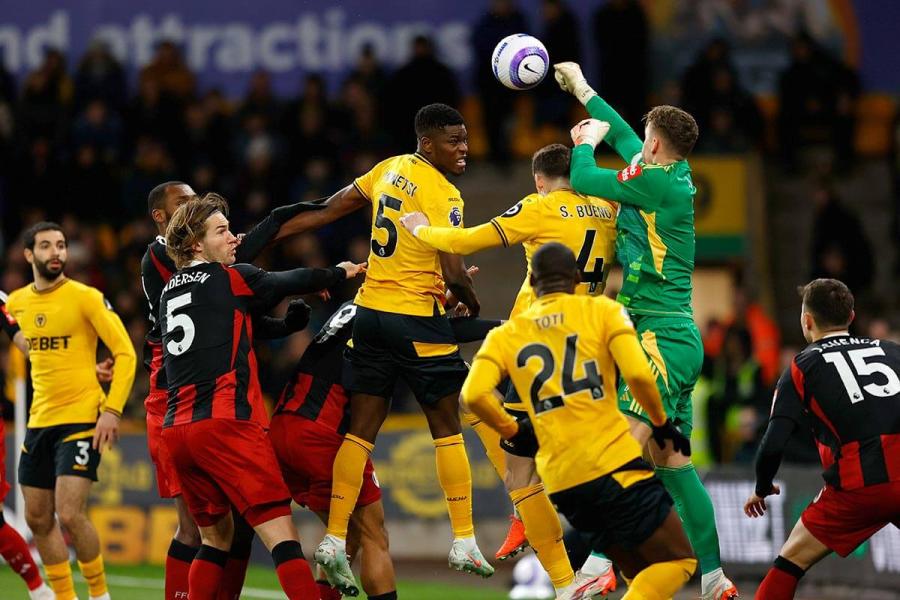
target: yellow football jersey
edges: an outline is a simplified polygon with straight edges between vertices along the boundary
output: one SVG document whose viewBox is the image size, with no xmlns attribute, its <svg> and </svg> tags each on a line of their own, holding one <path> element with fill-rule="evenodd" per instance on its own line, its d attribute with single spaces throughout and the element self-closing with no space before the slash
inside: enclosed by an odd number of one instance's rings
<svg viewBox="0 0 900 600">
<path fill-rule="evenodd" d="M 417 211 L 426 214 L 432 223 L 460 227 L 463 223 L 463 202 L 457 188 L 419 153 L 392 157 L 378 164 L 369 172 L 355 180 L 354 184 L 360 193 L 372 202 L 373 214 L 371 245 L 366 278 L 355 299 L 355 304 L 381 311 L 419 316 L 432 316 L 436 310 L 443 314 L 444 283 L 438 251 L 417 239 L 400 225 L 399 218 L 404 214 Z"/>
<path fill-rule="evenodd" d="M 531 418 L 539 445 L 536 461 L 537 470 L 548 492 L 552 493 L 571 488 L 609 473 L 633 459 L 641 456 L 641 448 L 630 433 L 628 423 L 618 408 L 616 393 L 616 368 L 608 344 L 619 335 L 637 336 L 624 306 L 606 297 L 554 293 L 537 298 L 532 306 L 489 333 L 474 361 L 487 360 L 497 365 L 502 375 L 508 374 Z"/>
<path fill-rule="evenodd" d="M 505 246 L 522 243 L 528 270 L 511 312 L 511 318 L 531 306 L 536 298 L 529 282 L 531 256 L 541 246 L 550 242 L 560 242 L 574 252 L 583 276 L 583 283 L 576 287 L 576 294 L 602 295 L 607 274 L 615 257 L 615 252 L 617 204 L 601 198 L 580 194 L 570 189 L 560 189 L 543 196 L 536 194 L 529 195 L 502 215 L 491 220 Z"/>
<path fill-rule="evenodd" d="M 43 427 L 65 424 L 92 423 L 96 421 L 101 410 L 110 409 L 120 414 L 130 392 L 136 368 L 136 353 L 124 325 L 98 290 L 70 279 L 65 279 L 50 290 L 37 291 L 32 284 L 9 294 L 7 307 L 17 320 L 28 344 L 34 394 L 27 427 Z M 98 336 L 109 349 L 115 361 L 114 374 L 108 399 L 96 378 L 96 364 Z"/>
</svg>

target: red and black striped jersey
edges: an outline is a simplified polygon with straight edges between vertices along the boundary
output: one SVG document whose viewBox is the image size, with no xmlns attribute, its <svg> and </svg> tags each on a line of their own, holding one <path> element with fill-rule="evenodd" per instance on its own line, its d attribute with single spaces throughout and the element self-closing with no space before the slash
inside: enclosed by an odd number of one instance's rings
<svg viewBox="0 0 900 600">
<path fill-rule="evenodd" d="M 274 414 L 293 414 L 318 422 L 342 435 L 346 433 L 349 423 L 350 410 L 347 393 L 342 384 L 344 361 L 343 355 L 348 342 L 351 338 L 357 306 L 348 300 L 333 314 L 314 338 L 300 359 L 290 379 L 283 390 L 275 407 Z M 489 320 L 472 317 L 448 318 L 457 341 L 463 343 L 484 339 L 488 332 L 502 323 L 498 320 Z"/>
<path fill-rule="evenodd" d="M 166 375 L 162 365 L 162 349 L 160 344 L 161 334 L 157 323 L 158 305 L 163 288 L 177 269 L 173 260 L 167 253 L 164 237 L 158 235 L 148 247 L 141 261 L 141 275 L 142 285 L 148 304 L 148 317 L 152 325 L 146 336 L 143 352 L 143 363 L 149 374 L 149 392 L 145 404 L 145 409 L 152 414 L 162 415 L 165 411 L 165 401 L 167 386 Z M 273 212 L 250 230 L 242 239 L 236 250 L 235 263 L 250 263 L 255 259 L 277 234 L 280 227 L 280 220 L 275 218 Z"/>
<path fill-rule="evenodd" d="M 228 267 L 221 264 L 202 262 L 179 270 L 170 278 L 161 295 L 158 318 L 168 391 L 164 427 L 211 418 L 253 420 L 267 426 L 268 418 L 263 405 L 253 345 L 253 328 L 250 317 L 251 312 L 268 310 L 286 296 L 310 293 L 327 288 L 346 278 L 346 272 L 340 267 L 324 269 L 296 269 L 291 271 L 270 273 L 248 264 L 240 264 Z"/>
<path fill-rule="evenodd" d="M 772 406 L 772 419 L 783 417 L 791 419 L 798 424 L 809 422 L 818 446 L 825 482 L 839 489 L 850 490 L 891 481 L 900 481 L 900 359 L 900 346 L 889 341 L 840 334 L 826 337 L 810 345 L 794 358 L 790 367 L 779 380 Z"/>
<path fill-rule="evenodd" d="M 0 290 L 0 327 L 9 337 L 11 341 L 20 330 L 19 326 L 14 316 L 6 309 L 7 294 Z"/>
<path fill-rule="evenodd" d="M 343 369 L 343 353 L 352 334 L 353 322 L 357 308 L 352 302 L 346 302 L 331 316 L 306 349 L 278 400 L 274 413 L 291 413 L 318 422 L 342 435 L 346 432 L 349 422 L 349 410 L 348 395 L 341 384 Z"/>
</svg>

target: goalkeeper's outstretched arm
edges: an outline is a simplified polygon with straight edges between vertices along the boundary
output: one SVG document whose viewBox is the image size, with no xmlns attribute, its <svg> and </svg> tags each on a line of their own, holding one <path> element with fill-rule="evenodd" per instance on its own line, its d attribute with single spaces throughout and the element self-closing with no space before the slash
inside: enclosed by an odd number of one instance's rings
<svg viewBox="0 0 900 600">
<path fill-rule="evenodd" d="M 617 153 L 624 161 L 631 164 L 636 155 L 640 155 L 642 148 L 642 143 L 640 138 L 621 116 L 594 91 L 587 82 L 578 64 L 573 62 L 565 62 L 554 65 L 556 79 L 562 89 L 573 94 L 587 109 L 591 117 L 609 123 L 609 131 L 604 139 Z"/>
</svg>

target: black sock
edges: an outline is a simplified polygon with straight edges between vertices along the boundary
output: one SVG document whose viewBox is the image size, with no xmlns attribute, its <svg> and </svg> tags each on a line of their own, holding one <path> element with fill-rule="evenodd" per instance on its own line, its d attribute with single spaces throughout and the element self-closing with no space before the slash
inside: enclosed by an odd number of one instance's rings
<svg viewBox="0 0 900 600">
<path fill-rule="evenodd" d="M 370 596 L 372 595 L 367 596 L 368 600 L 397 600 L 398 596 L 396 591 L 392 591 L 381 594 L 375 596 Z"/>
<path fill-rule="evenodd" d="M 173 538 L 168 550 L 168 556 L 169 556 L 183 562 L 189 563 L 193 561 L 200 548 L 189 546 Z"/>
</svg>

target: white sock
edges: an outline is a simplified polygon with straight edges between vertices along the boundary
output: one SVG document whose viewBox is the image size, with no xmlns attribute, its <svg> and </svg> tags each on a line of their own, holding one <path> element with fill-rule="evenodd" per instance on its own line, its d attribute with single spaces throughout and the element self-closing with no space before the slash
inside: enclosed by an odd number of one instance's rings
<svg viewBox="0 0 900 600">
<path fill-rule="evenodd" d="M 708 573 L 702 574 L 701 579 L 701 595 L 711 593 L 715 588 L 725 577 L 721 567 Z"/>
<path fill-rule="evenodd" d="M 573 591 L 576 587 L 576 583 L 574 581 L 571 583 L 563 587 L 559 588 L 554 588 L 557 596 L 558 597 L 562 596 Z"/>
<path fill-rule="evenodd" d="M 608 558 L 591 553 L 582 566 L 580 570 L 581 573 L 594 577 L 604 574 L 612 566 L 612 562 Z"/>
<path fill-rule="evenodd" d="M 330 534 L 326 534 L 324 541 L 326 540 L 337 546 L 342 551 L 346 554 L 346 539 Z"/>
<path fill-rule="evenodd" d="M 461 537 L 454 538 L 454 545 L 460 544 L 465 552 L 471 552 L 477 549 L 476 539 L 473 535 L 469 537 Z"/>
</svg>

